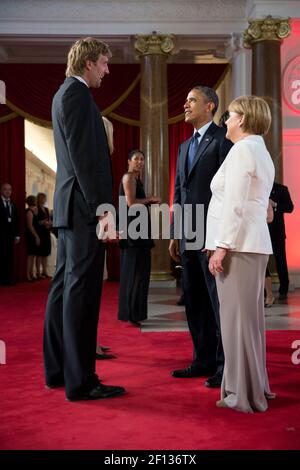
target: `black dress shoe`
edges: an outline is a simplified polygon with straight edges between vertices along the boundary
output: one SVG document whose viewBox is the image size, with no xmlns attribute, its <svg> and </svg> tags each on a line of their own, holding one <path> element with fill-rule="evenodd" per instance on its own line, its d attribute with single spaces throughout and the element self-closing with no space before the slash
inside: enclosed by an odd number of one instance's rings
<svg viewBox="0 0 300 470">
<path fill-rule="evenodd" d="M 45 386 L 46 389 L 55 389 L 60 388 L 65 386 L 65 384 L 62 380 L 61 382 L 58 382 L 47 384 Z"/>
<path fill-rule="evenodd" d="M 209 388 L 219 388 L 221 387 L 223 372 L 217 372 L 216 374 L 209 378 L 205 381 L 205 386 Z"/>
<path fill-rule="evenodd" d="M 101 353 L 103 354 L 96 353 L 96 359 L 102 360 L 105 359 L 112 359 L 116 358 L 116 356 L 108 353 Z"/>
<path fill-rule="evenodd" d="M 141 325 L 138 321 L 130 320 L 129 319 L 129 323 L 134 326 L 137 327 L 141 327 Z"/>
<path fill-rule="evenodd" d="M 175 370 L 171 372 L 171 375 L 176 378 L 191 378 L 195 377 L 208 376 L 214 373 L 216 371 L 215 370 L 197 367 L 190 366 L 184 369 Z"/>
<path fill-rule="evenodd" d="M 88 392 L 75 396 L 66 397 L 68 401 L 94 400 L 109 398 L 122 395 L 125 393 L 125 389 L 123 387 L 119 386 L 113 386 L 100 384 Z"/>
<path fill-rule="evenodd" d="M 284 294 L 279 294 L 278 299 L 279 300 L 287 300 L 288 296 L 286 293 Z"/>
<path fill-rule="evenodd" d="M 185 304 L 184 295 L 181 295 L 181 296 L 177 302 L 175 303 L 179 306 L 184 306 Z"/>
</svg>

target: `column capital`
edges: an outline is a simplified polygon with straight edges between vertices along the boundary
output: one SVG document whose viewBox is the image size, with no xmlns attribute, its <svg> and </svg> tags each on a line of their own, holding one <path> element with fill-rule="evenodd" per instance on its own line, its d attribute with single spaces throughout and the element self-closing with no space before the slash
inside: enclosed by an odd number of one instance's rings
<svg viewBox="0 0 300 470">
<path fill-rule="evenodd" d="M 290 22 L 290 17 L 282 18 L 275 18 L 269 15 L 263 19 L 248 20 L 249 25 L 244 34 L 244 47 L 251 48 L 254 43 L 264 41 L 277 41 L 281 42 L 284 38 L 288 37 L 291 31 Z"/>
<path fill-rule="evenodd" d="M 154 54 L 159 55 L 167 55 L 171 54 L 174 48 L 174 35 L 165 35 L 157 34 L 154 30 L 153 33 L 149 35 L 136 35 L 134 44 L 135 50 L 138 56 L 142 56 Z"/>
</svg>

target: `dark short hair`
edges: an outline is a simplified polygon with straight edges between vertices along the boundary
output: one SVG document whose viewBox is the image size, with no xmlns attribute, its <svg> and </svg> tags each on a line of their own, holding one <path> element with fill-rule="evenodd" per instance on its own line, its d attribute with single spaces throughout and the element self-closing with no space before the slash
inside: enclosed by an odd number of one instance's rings
<svg viewBox="0 0 300 470">
<path fill-rule="evenodd" d="M 33 195 L 29 195 L 26 199 L 27 200 L 25 200 L 28 206 L 31 206 L 36 205 L 37 199 L 36 201 L 36 196 Z"/>
<path fill-rule="evenodd" d="M 229 112 L 227 109 L 222 115 L 219 121 L 219 126 L 225 128 L 227 128 L 226 124 L 224 123 L 228 120 L 229 116 Z"/>
<path fill-rule="evenodd" d="M 135 154 L 139 153 L 143 155 L 143 156 L 145 160 L 145 155 L 143 151 L 139 149 L 135 149 L 130 151 L 128 156 L 128 160 L 131 160 Z"/>
<path fill-rule="evenodd" d="M 198 85 L 200 86 L 195 86 L 191 89 L 196 90 L 197 90 L 206 98 L 207 102 L 212 102 L 214 105 L 212 112 L 213 117 L 217 111 L 219 104 L 219 99 L 214 89 L 210 88 L 211 87 L 204 86 Z"/>
</svg>

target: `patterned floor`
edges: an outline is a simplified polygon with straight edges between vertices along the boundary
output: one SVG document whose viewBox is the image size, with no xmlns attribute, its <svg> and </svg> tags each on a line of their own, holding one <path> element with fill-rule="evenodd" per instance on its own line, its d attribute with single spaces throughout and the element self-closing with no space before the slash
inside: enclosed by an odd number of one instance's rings
<svg viewBox="0 0 300 470">
<path fill-rule="evenodd" d="M 141 332 L 162 331 L 188 331 L 184 307 L 176 304 L 180 296 L 180 289 L 166 289 L 152 288 L 149 293 L 148 306 L 148 319 L 142 323 Z M 288 300 L 284 302 L 276 301 L 272 307 L 265 309 L 266 327 L 269 330 L 300 330 L 300 289 L 297 289 L 293 292 L 289 293 Z"/>
</svg>

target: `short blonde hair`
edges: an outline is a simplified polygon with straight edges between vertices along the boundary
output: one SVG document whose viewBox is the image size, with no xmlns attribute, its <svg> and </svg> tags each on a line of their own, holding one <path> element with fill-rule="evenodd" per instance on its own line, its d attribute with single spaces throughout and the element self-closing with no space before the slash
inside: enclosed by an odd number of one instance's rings
<svg viewBox="0 0 300 470">
<path fill-rule="evenodd" d="M 244 122 L 242 128 L 243 131 L 258 135 L 266 135 L 269 130 L 271 123 L 271 113 L 270 108 L 267 102 L 263 98 L 253 95 L 248 96 L 241 96 L 233 100 L 229 105 L 228 110 L 244 116 Z"/>
<path fill-rule="evenodd" d="M 113 137 L 113 125 L 105 116 L 102 117 L 106 133 L 107 137 L 108 145 L 109 146 L 110 154 L 112 154 L 114 150 Z"/>
<path fill-rule="evenodd" d="M 92 62 L 96 62 L 101 54 L 110 58 L 112 55 L 108 45 L 102 42 L 95 38 L 87 37 L 88 38 L 83 38 L 75 42 L 71 47 L 68 54 L 68 59 L 66 72 L 66 76 L 68 77 L 76 75 L 82 75 L 84 71 L 86 64 L 86 60 L 91 60 Z"/>
</svg>

